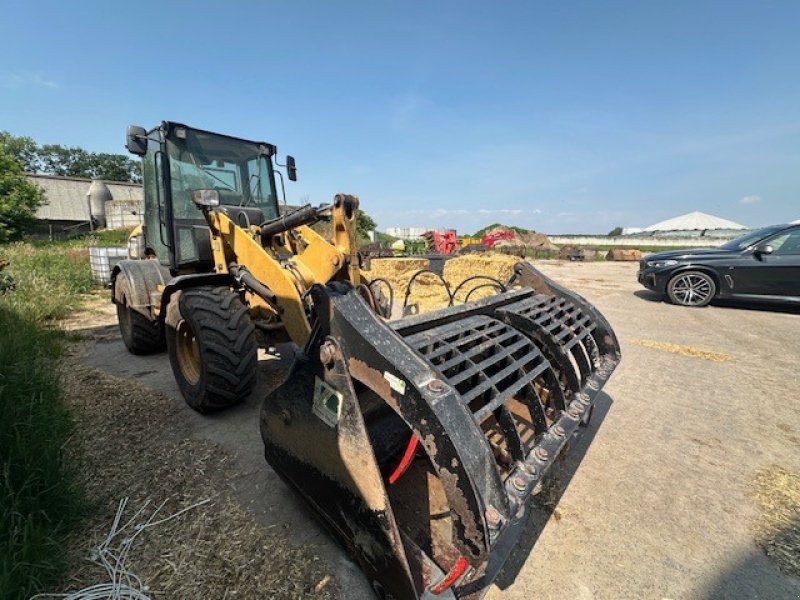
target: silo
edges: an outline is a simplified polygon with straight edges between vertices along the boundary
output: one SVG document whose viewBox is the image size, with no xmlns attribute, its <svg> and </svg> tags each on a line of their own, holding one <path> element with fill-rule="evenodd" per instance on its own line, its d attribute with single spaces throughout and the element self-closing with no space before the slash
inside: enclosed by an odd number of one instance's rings
<svg viewBox="0 0 800 600">
<path fill-rule="evenodd" d="M 105 227 L 106 223 L 105 216 L 105 203 L 113 199 L 113 197 L 107 185 L 101 180 L 95 178 L 92 182 L 87 193 L 91 216 L 95 227 Z"/>
</svg>

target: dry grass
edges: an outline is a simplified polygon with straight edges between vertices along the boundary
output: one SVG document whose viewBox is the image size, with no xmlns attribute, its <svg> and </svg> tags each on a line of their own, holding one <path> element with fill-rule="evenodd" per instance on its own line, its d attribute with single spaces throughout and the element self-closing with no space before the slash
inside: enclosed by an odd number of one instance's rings
<svg viewBox="0 0 800 600">
<path fill-rule="evenodd" d="M 735 360 L 735 357 L 729 354 L 706 350 L 690 346 L 669 343 L 646 339 L 627 339 L 626 341 L 633 344 L 694 358 L 698 358 L 715 362 L 723 362 Z"/>
<path fill-rule="evenodd" d="M 521 260 L 517 257 L 502 254 L 488 253 L 461 256 L 446 262 L 444 269 L 444 276 L 450 285 L 452 290 L 462 281 L 474 275 L 486 275 L 494 278 L 504 283 L 508 280 L 513 271 L 513 266 Z M 456 303 L 463 302 L 467 294 L 477 286 L 489 282 L 488 280 L 476 280 L 462 288 L 455 299 Z M 483 287 L 470 295 L 470 300 L 475 300 L 492 295 L 497 292 L 491 287 Z"/>
<path fill-rule="evenodd" d="M 443 276 L 452 290 L 465 279 L 474 275 L 487 275 L 504 282 L 510 277 L 513 267 L 520 260 L 515 257 L 494 253 L 467 255 L 454 258 L 445 262 Z M 382 277 L 389 281 L 394 291 L 394 297 L 397 304 L 403 304 L 405 292 L 410 279 L 415 272 L 428 267 L 427 259 L 409 258 L 372 259 L 371 270 L 366 273 L 369 278 Z M 449 299 L 440 279 L 432 274 L 423 274 L 415 279 L 408 301 L 409 305 L 417 304 L 421 313 L 447 306 Z M 466 286 L 457 294 L 456 303 L 460 303 L 473 288 L 488 281 L 477 280 Z M 485 287 L 470 295 L 470 300 L 475 300 L 495 293 L 492 288 Z"/>
<path fill-rule="evenodd" d="M 79 355 L 68 357 L 64 371 L 68 402 L 77 410 L 80 438 L 73 441 L 73 450 L 82 454 L 85 484 L 89 496 L 99 502 L 98 516 L 69 545 L 71 564 L 70 590 L 99 582 L 102 572 L 84 560 L 89 548 L 105 537 L 120 497 L 130 497 L 129 505 L 138 509 L 148 498 L 157 504 L 168 498 L 163 514 L 170 514 L 208 498 L 210 502 L 148 532 L 134 547 L 126 566 L 148 584 L 153 598 L 335 598 L 336 587 L 327 565 L 306 547 L 292 545 L 289 531 L 264 527 L 237 503 L 232 491 L 233 456 L 212 443 L 190 439 L 175 401 L 130 381 L 115 378 L 83 365 Z"/>
<path fill-rule="evenodd" d="M 760 507 L 761 515 L 756 528 L 756 539 L 769 558 L 773 560 L 783 572 L 800 577 L 800 476 L 779 467 L 773 467 L 759 472 L 754 482 L 754 493 Z"/>
</svg>

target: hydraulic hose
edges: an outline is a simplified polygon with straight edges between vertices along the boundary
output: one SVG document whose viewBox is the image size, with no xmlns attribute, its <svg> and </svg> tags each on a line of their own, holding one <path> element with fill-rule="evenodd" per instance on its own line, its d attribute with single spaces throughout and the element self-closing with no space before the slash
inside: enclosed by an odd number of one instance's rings
<svg viewBox="0 0 800 600">
<path fill-rule="evenodd" d="M 260 297 L 272 308 L 278 313 L 282 312 L 277 302 L 276 296 L 271 290 L 252 275 L 246 268 L 239 265 L 231 264 L 228 270 L 235 279 L 251 291 Z"/>
<path fill-rule="evenodd" d="M 314 223 L 320 220 L 320 209 L 308 204 L 293 212 L 265 222 L 261 226 L 261 230 L 262 244 L 267 245 L 272 237 L 293 228 Z"/>
</svg>

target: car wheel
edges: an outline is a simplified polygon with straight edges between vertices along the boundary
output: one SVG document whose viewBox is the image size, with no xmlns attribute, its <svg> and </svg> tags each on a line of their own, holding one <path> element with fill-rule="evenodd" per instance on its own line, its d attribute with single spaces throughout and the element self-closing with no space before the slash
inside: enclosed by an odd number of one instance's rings
<svg viewBox="0 0 800 600">
<path fill-rule="evenodd" d="M 706 273 L 699 271 L 684 271 L 674 276 L 669 282 L 667 286 L 667 294 L 670 300 L 673 304 L 696 307 L 700 307 L 708 305 L 716 294 L 716 284 L 711 276 Z"/>
</svg>

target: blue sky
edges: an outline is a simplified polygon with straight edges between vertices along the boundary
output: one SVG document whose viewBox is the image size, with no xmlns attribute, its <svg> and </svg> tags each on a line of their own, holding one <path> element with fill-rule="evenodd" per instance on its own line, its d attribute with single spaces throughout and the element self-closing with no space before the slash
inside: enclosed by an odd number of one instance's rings
<svg viewBox="0 0 800 600">
<path fill-rule="evenodd" d="M 357 194 L 380 226 L 452 226 L 466 233 L 498 220 L 552 233 L 606 232 L 615 226 L 643 226 L 690 210 L 702 210 L 752 226 L 800 219 L 800 2 L 677 1 L 489 2 L 45 2 L 0 0 L 0 128 L 44 142 L 77 145 L 96 151 L 124 152 L 124 131 L 129 122 L 150 127 L 165 118 L 225 133 L 270 141 L 297 157 L 300 181 L 288 187 L 288 201 L 326 202 L 339 191 Z"/>
</svg>

